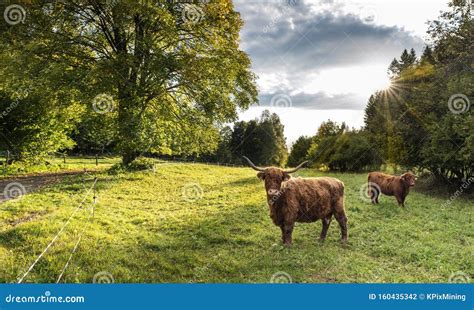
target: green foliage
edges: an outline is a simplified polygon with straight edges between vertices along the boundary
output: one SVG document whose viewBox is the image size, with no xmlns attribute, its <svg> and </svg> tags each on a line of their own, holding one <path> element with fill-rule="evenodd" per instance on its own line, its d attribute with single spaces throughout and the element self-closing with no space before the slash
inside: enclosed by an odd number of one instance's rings
<svg viewBox="0 0 474 310">
<path fill-rule="evenodd" d="M 392 74 L 392 87 L 388 91 L 375 93 L 370 99 L 365 111 L 365 130 L 370 133 L 370 142 L 380 157 L 390 164 L 430 170 L 435 176 L 446 179 L 465 179 L 473 175 L 472 165 L 473 117 L 471 103 L 474 93 L 474 73 L 472 69 L 474 57 L 472 53 L 474 38 L 474 23 L 469 13 L 470 9 L 466 2 L 457 1 L 450 4 L 451 10 L 442 14 L 439 20 L 431 22 L 429 30 L 433 45 L 426 47 L 419 62 L 416 59 L 414 52 L 403 51 L 400 61 L 395 60 L 388 69 Z"/>
<path fill-rule="evenodd" d="M 158 161 L 155 159 L 144 157 L 139 157 L 135 159 L 132 162 L 127 165 L 125 165 L 122 163 L 118 163 L 112 166 L 108 171 L 110 174 L 114 175 L 123 173 L 128 172 L 141 171 L 150 170 L 150 171 L 154 169 Z"/>
<path fill-rule="evenodd" d="M 136 171 L 149 170 L 153 169 L 155 164 L 156 164 L 156 160 L 148 158 L 142 157 L 138 157 L 140 158 L 137 158 L 128 165 L 127 168 L 130 171 Z"/>
<path fill-rule="evenodd" d="M 256 165 L 268 166 L 270 165 L 283 166 L 287 163 L 288 154 L 284 132 L 284 127 L 281 123 L 277 114 L 272 114 L 266 109 L 259 119 L 247 122 L 241 121 L 235 123 L 232 131 L 226 128 L 218 153 L 216 160 L 220 162 L 229 162 L 228 159 L 231 158 L 231 162 L 238 163 L 242 163 L 242 156 L 248 156 Z"/>
<path fill-rule="evenodd" d="M 370 168 L 381 164 L 376 152 L 373 152 L 369 133 L 363 130 L 348 130 L 346 125 L 343 123 L 340 125 L 332 121 L 322 122 L 317 133 L 313 138 L 306 157 L 312 161 L 315 167 L 326 167 L 331 170 L 342 171 L 358 171 Z"/>
<path fill-rule="evenodd" d="M 21 96 L 3 91 L 0 89 L 0 149 L 9 150 L 13 158 L 27 163 L 37 163 L 56 150 L 72 148 L 75 144 L 69 136 L 78 120 L 82 112 L 81 106 L 73 103 L 65 107 L 58 99 L 48 98 L 44 98 L 37 92 L 27 92 Z"/>
<path fill-rule="evenodd" d="M 409 53 L 406 48 L 402 53 L 400 57 L 400 60 L 394 59 L 391 63 L 388 69 L 388 72 L 391 77 L 396 77 L 403 71 L 412 67 L 416 64 L 417 60 L 416 51 L 412 48 Z"/>
<path fill-rule="evenodd" d="M 299 164 L 305 160 L 308 154 L 308 150 L 310 149 L 313 139 L 314 138 L 305 136 L 300 136 L 295 142 L 292 146 L 288 159 L 288 166 L 293 167 L 297 166 Z"/>
<path fill-rule="evenodd" d="M 117 102 L 115 128 L 111 127 L 107 118 L 102 124 L 108 129 L 103 132 L 94 117 L 87 116 L 78 131 L 84 135 L 81 145 L 87 144 L 102 150 L 113 143 L 121 153 L 126 165 L 142 153 L 153 152 L 184 154 L 197 154 L 216 150 L 218 139 L 215 127 L 225 122 L 233 121 L 237 116 L 237 108 L 246 108 L 257 101 L 257 94 L 254 75 L 250 69 L 250 61 L 247 55 L 239 49 L 239 31 L 242 25 L 242 20 L 229 0 L 183 4 L 166 1 L 138 1 L 129 0 L 107 1 L 81 1 L 73 0 L 53 3 L 46 2 L 28 7 L 28 23 L 7 28 L 2 34 L 3 60 L 9 58 L 13 61 L 2 61 L 2 73 L 14 71 L 12 65 L 21 63 L 24 70 L 9 81 L 14 88 L 25 81 L 39 82 L 51 90 L 51 97 L 64 90 L 70 95 L 63 100 L 67 104 L 74 95 L 82 105 L 91 106 L 97 96 L 107 94 Z M 199 20 L 187 20 L 183 11 L 190 7 L 202 13 Z"/>
<path fill-rule="evenodd" d="M 117 124 L 117 115 L 116 111 L 112 111 L 102 114 L 98 113 L 91 108 L 89 108 L 76 128 L 71 137 L 76 143 L 76 146 L 73 151 L 82 154 L 96 154 L 113 153 L 117 140 L 118 131 Z"/>
</svg>

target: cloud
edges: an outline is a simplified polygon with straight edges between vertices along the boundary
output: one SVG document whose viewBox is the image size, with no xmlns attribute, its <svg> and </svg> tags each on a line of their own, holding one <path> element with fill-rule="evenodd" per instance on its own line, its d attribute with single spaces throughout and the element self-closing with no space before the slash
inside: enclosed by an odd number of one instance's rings
<svg viewBox="0 0 474 310">
<path fill-rule="evenodd" d="M 290 99 L 280 100 L 275 100 L 275 98 L 280 98 L 289 92 L 279 92 L 270 94 L 262 93 L 260 96 L 260 106 L 267 107 L 274 107 L 278 108 L 287 107 L 289 108 L 294 107 L 301 108 L 322 110 L 341 109 L 356 110 L 360 109 L 360 102 L 365 102 L 366 97 L 355 93 L 329 95 L 323 92 L 319 92 L 314 94 L 310 94 L 302 92 L 291 95 L 286 95 Z"/>
<path fill-rule="evenodd" d="M 236 8 L 241 14 L 245 22 L 241 35 L 242 47 L 251 57 L 253 67 L 259 78 L 258 82 L 261 104 L 265 105 L 269 104 L 269 99 L 277 93 L 285 93 L 291 95 L 293 106 L 316 109 L 342 108 L 346 109 L 363 108 L 368 97 L 368 92 L 373 90 L 372 80 L 367 80 L 366 90 L 362 84 L 358 93 L 348 92 L 334 93 L 334 86 L 327 90 L 323 87 L 325 83 L 316 84 L 314 81 L 337 69 L 344 75 L 344 68 L 363 68 L 368 66 L 378 68 L 378 75 L 384 74 L 392 58 L 398 57 L 403 49 L 413 47 L 420 52 L 424 44 L 422 39 L 399 27 L 376 24 L 371 9 L 357 13 L 349 13 L 344 10 L 344 4 L 333 0 L 313 1 L 292 0 L 282 1 L 236 1 Z"/>
</svg>

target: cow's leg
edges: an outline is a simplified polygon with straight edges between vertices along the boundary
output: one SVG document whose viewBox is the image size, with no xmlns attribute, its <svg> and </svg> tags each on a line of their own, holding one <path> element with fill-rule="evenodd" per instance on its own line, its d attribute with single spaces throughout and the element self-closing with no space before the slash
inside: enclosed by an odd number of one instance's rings
<svg viewBox="0 0 474 310">
<path fill-rule="evenodd" d="M 401 207 L 405 207 L 404 202 L 404 197 L 400 196 L 397 195 L 396 198 L 397 201 L 399 206 Z"/>
<path fill-rule="evenodd" d="M 286 223 L 281 226 L 282 234 L 282 240 L 284 245 L 289 246 L 292 244 L 292 234 L 294 226 L 294 223 Z"/>
<path fill-rule="evenodd" d="M 344 204 L 344 196 L 341 196 L 336 202 L 334 206 L 334 215 L 339 224 L 339 225 L 341 229 L 341 239 L 343 243 L 346 243 L 348 238 L 347 222 L 347 218 L 345 213 Z"/>
<path fill-rule="evenodd" d="M 326 237 L 328 229 L 330 225 L 332 219 L 332 215 L 331 215 L 327 217 L 322 219 L 322 229 L 319 240 L 322 241 L 324 241 Z"/>
<path fill-rule="evenodd" d="M 374 204 L 376 203 L 376 194 L 373 189 L 374 189 L 370 184 L 369 182 L 368 187 L 368 193 L 371 200 L 371 203 Z"/>
<path fill-rule="evenodd" d="M 338 221 L 341 231 L 341 241 L 344 243 L 346 243 L 348 238 L 347 219 L 346 215 L 345 214 L 344 209 L 340 210 L 341 209 L 337 210 L 335 216 L 337 221 Z"/>
<path fill-rule="evenodd" d="M 282 242 L 285 243 L 285 229 L 283 224 L 281 224 L 280 229 L 281 227 L 282 237 Z"/>
</svg>

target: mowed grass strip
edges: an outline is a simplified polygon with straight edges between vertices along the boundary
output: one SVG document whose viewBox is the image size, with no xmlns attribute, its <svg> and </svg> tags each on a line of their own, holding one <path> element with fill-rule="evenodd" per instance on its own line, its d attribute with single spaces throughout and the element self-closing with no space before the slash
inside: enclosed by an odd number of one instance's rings
<svg viewBox="0 0 474 310">
<path fill-rule="evenodd" d="M 457 199 L 447 208 L 441 207 L 448 197 L 432 197 L 427 193 L 413 192 L 408 196 L 405 209 L 398 207 L 394 198 L 382 196 L 380 205 L 374 206 L 361 197 L 360 191 L 366 182 L 366 174 L 323 174 L 340 178 L 346 184 L 346 208 L 349 220 L 349 243 L 345 248 L 339 242 L 340 232 L 337 222 L 333 220 L 325 244 L 317 242 L 322 223 L 297 224 L 293 235 L 294 245 L 290 249 L 281 246 L 280 229 L 271 223 L 263 186 L 251 169 L 210 166 L 199 164 L 164 164 L 156 166 L 156 171 L 124 174 L 115 176 L 100 173 L 98 187 L 99 197 L 94 216 L 64 277 L 64 283 L 90 283 L 97 272 L 109 272 L 118 283 L 206 282 L 253 283 L 269 282 L 274 273 L 283 272 L 289 274 L 294 282 L 447 282 L 453 272 L 462 272 L 472 277 L 474 269 L 473 252 L 474 231 L 473 218 L 474 204 L 472 200 Z M 70 177 L 66 182 L 0 205 L 0 282 L 13 282 L 25 271 L 51 240 L 77 206 L 85 191 L 80 177 Z M 87 208 L 82 208 L 56 243 L 31 272 L 24 282 L 47 283 L 56 281 L 89 215 Z M 322 172 L 306 169 L 298 174 L 304 176 L 323 176 Z"/>
</svg>

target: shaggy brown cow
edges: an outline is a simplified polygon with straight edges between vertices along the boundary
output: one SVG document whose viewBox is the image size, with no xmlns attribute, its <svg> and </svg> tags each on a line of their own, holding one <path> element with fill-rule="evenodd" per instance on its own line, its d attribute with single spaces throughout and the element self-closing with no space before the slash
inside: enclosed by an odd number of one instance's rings
<svg viewBox="0 0 474 310">
<path fill-rule="evenodd" d="M 344 183 L 337 179 L 328 177 L 310 178 L 297 178 L 291 179 L 290 173 L 296 172 L 308 162 L 304 162 L 294 169 L 286 171 L 276 167 L 260 168 L 256 166 L 246 157 L 244 157 L 252 168 L 258 172 L 257 177 L 264 181 L 270 212 L 270 216 L 274 223 L 281 228 L 282 234 L 282 240 L 285 245 L 292 245 L 292 233 L 295 222 L 314 222 L 320 219 L 322 220 L 322 229 L 319 240 L 323 241 L 326 237 L 329 226 L 334 215 L 340 226 L 343 244 L 347 241 L 347 219 L 344 208 Z"/>
<path fill-rule="evenodd" d="M 416 176 L 411 172 L 404 173 L 400 176 L 394 176 L 386 174 L 379 172 L 372 172 L 368 174 L 368 193 L 370 197 L 373 204 L 378 204 L 378 198 L 381 193 L 391 196 L 395 196 L 397 201 L 400 206 L 405 207 L 404 203 L 405 199 L 409 192 L 410 188 L 415 185 Z"/>
</svg>

